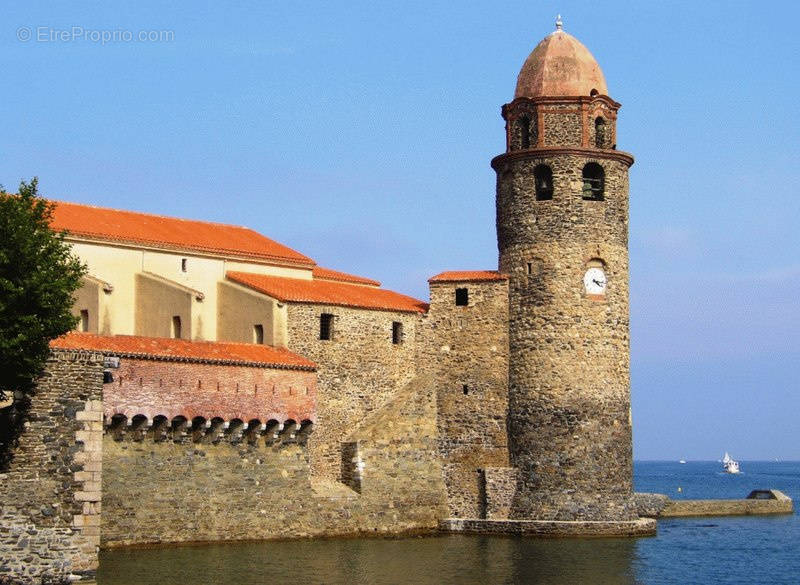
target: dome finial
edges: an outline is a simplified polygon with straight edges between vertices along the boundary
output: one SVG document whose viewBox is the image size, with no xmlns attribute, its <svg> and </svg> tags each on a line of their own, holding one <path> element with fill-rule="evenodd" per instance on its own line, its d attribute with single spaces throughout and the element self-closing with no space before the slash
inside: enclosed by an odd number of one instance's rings
<svg viewBox="0 0 800 585">
<path fill-rule="evenodd" d="M 555 24 L 556 24 L 556 31 L 562 31 L 563 29 L 563 25 L 562 18 L 560 14 L 558 14 L 557 17 Z"/>
</svg>

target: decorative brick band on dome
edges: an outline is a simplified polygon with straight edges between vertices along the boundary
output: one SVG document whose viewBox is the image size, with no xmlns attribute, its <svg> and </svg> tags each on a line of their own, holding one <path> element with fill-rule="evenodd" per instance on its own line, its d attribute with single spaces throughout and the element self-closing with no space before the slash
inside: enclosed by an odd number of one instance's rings
<svg viewBox="0 0 800 585">
<path fill-rule="evenodd" d="M 508 280 L 508 276 L 497 271 L 446 271 L 436 275 L 428 280 L 429 283 L 460 282 L 474 282 L 497 281 L 503 281 Z"/>
</svg>

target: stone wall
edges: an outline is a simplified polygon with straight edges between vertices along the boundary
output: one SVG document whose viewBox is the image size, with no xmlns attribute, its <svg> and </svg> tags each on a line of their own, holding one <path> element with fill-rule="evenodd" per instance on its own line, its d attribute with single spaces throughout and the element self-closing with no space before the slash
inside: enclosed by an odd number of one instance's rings
<svg viewBox="0 0 800 585">
<path fill-rule="evenodd" d="M 483 480 L 483 489 L 485 509 L 480 517 L 488 519 L 504 519 L 509 518 L 518 480 L 518 470 L 511 468 L 489 468 L 483 470 L 482 476 Z"/>
<path fill-rule="evenodd" d="M 338 478 L 341 464 L 340 442 L 342 438 L 371 414 L 394 397 L 416 375 L 416 361 L 417 331 L 421 316 L 415 313 L 369 310 L 323 305 L 288 303 L 288 349 L 318 363 L 317 426 L 309 445 L 314 474 L 334 479 Z M 320 340 L 320 317 L 322 313 L 334 315 L 332 340 Z M 392 322 L 401 322 L 403 329 L 402 343 L 392 344 Z"/>
<path fill-rule="evenodd" d="M 520 471 L 511 517 L 521 520 L 629 521 L 637 517 L 632 497 L 632 457 L 629 384 L 628 241 L 628 170 L 633 158 L 613 150 L 573 148 L 578 130 L 574 113 L 565 105 L 551 108 L 542 129 L 552 147 L 513 152 L 495 158 L 492 163 L 497 173 L 497 224 L 501 271 L 509 276 L 509 407 L 510 463 Z M 605 173 L 604 200 L 585 200 L 582 195 L 582 170 L 589 161 L 601 164 Z M 554 190 L 552 200 L 536 201 L 533 169 L 540 163 L 552 168 Z M 608 280 L 605 295 L 588 296 L 583 285 L 584 273 L 594 262 L 602 266 Z"/>
<path fill-rule="evenodd" d="M 70 576 L 91 576 L 96 569 L 99 539 L 100 509 L 102 413 L 102 355 L 92 353 L 54 351 L 27 412 L 25 425 L 9 467 L 0 477 L 0 576 L 8 576 L 18 583 L 66 583 Z"/>
<path fill-rule="evenodd" d="M 508 465 L 506 424 L 507 406 L 508 330 L 508 282 L 503 279 L 494 281 L 430 282 L 430 309 L 424 324 L 424 350 L 421 354 L 419 368 L 436 379 L 438 418 L 438 446 L 443 462 L 448 494 L 449 516 L 473 518 L 479 517 L 482 504 L 480 469 L 487 466 L 500 467 Z M 455 293 L 456 288 L 468 290 L 468 305 L 456 306 Z"/>
<path fill-rule="evenodd" d="M 223 440 L 208 443 L 174 435 L 158 441 L 152 432 L 137 440 L 134 435 L 117 440 L 109 433 L 104 438 L 104 508 L 102 520 L 103 544 L 108 546 L 149 543 L 282 538 L 369 533 L 392 534 L 418 530 L 434 530 L 444 512 L 444 489 L 436 450 L 435 397 L 432 383 L 417 379 L 398 392 L 395 398 L 376 410 L 341 439 L 350 444 L 356 443 L 361 464 L 360 493 L 331 479 L 311 477 L 306 446 L 293 440 L 271 443 L 263 437 L 254 442 Z"/>
</svg>

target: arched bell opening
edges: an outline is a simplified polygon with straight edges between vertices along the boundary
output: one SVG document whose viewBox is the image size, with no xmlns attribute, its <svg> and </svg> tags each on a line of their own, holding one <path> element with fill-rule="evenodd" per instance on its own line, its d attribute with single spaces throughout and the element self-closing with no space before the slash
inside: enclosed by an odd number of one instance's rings
<svg viewBox="0 0 800 585">
<path fill-rule="evenodd" d="M 554 191 L 553 184 L 553 175 L 551 167 L 546 164 L 538 164 L 534 169 L 535 193 L 537 201 L 552 200 Z"/>
<path fill-rule="evenodd" d="M 585 200 L 600 201 L 604 200 L 604 181 L 605 175 L 603 167 L 599 164 L 595 162 L 589 162 L 583 167 L 582 174 L 583 185 L 582 190 L 582 198 Z"/>
<path fill-rule="evenodd" d="M 595 148 L 606 148 L 607 132 L 607 125 L 606 121 L 602 116 L 598 116 L 595 120 Z"/>
</svg>

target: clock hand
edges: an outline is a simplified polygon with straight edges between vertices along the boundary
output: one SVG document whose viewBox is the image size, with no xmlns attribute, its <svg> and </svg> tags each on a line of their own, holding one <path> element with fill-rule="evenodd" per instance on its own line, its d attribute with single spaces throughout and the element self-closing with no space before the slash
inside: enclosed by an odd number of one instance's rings
<svg viewBox="0 0 800 585">
<path fill-rule="evenodd" d="M 605 286 L 606 282 L 607 281 L 599 281 L 596 279 L 592 279 L 593 283 L 594 283 L 599 286 Z"/>
</svg>

